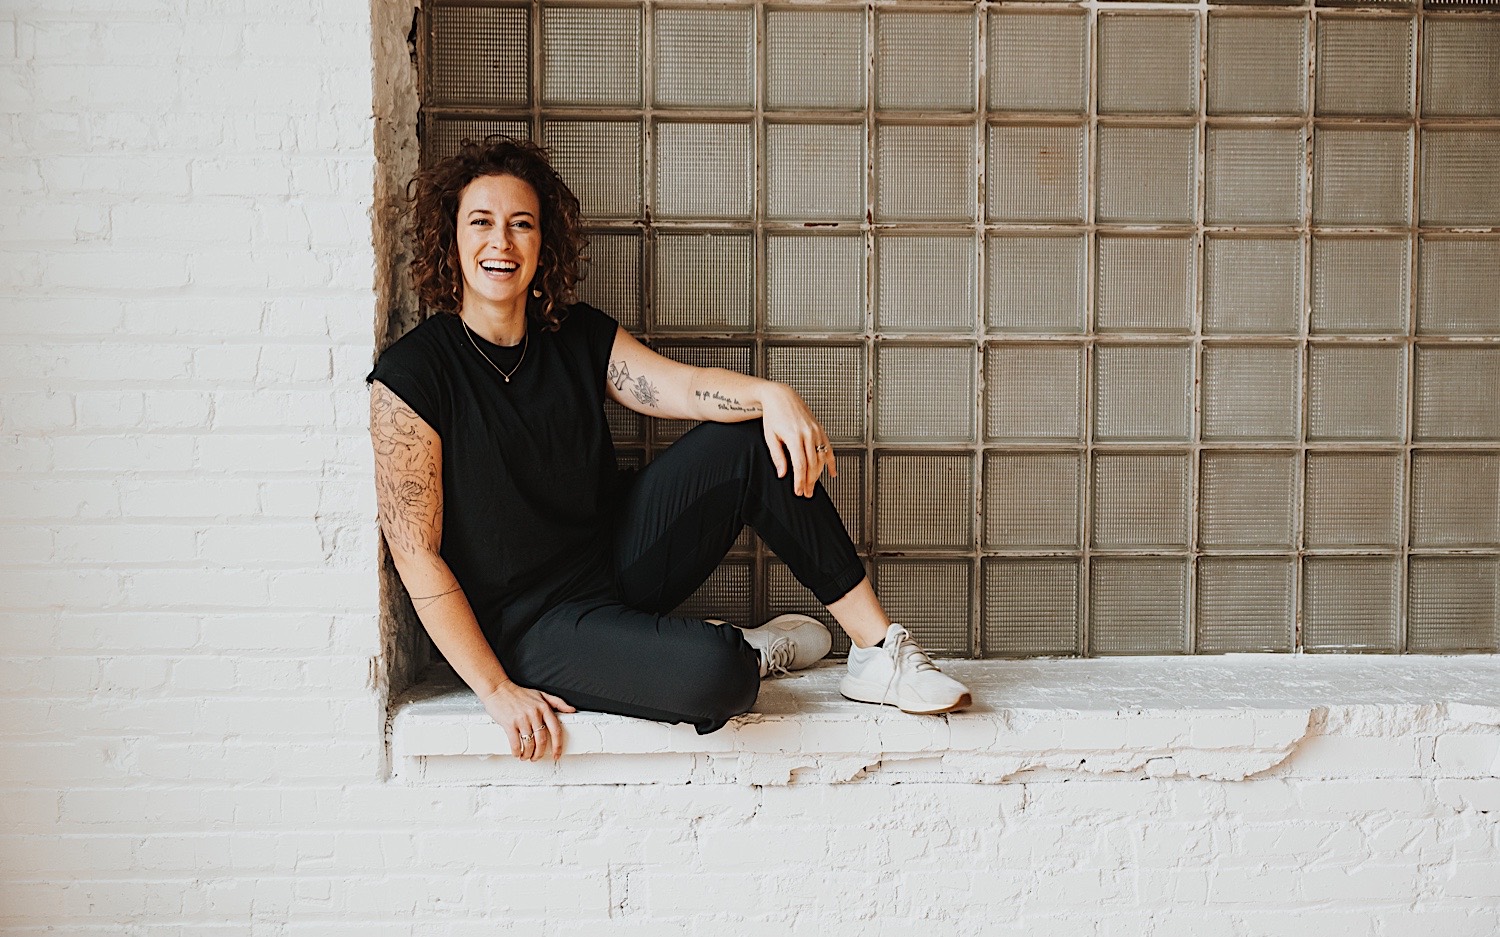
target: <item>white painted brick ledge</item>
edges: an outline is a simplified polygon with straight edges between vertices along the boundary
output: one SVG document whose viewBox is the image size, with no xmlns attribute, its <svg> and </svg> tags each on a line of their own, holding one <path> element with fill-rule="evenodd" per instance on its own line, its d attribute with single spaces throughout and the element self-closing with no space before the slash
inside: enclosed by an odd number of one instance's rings
<svg viewBox="0 0 1500 937">
<path fill-rule="evenodd" d="M 1457 808 L 1500 809 L 1500 657 L 1405 657 L 1282 655 L 1235 655 L 1223 657 L 944 662 L 943 668 L 975 690 L 976 705 L 960 713 L 922 717 L 842 699 L 836 688 L 845 666 L 838 661 L 764 682 L 754 711 L 703 737 L 690 727 L 590 712 L 560 715 L 567 736 L 562 762 L 521 762 L 511 756 L 504 735 L 451 670 L 441 665 L 394 703 L 391 736 L 395 777 L 399 782 L 525 785 L 724 783 L 766 785 L 801 783 L 1002 783 L 1006 781 L 1183 777 L 1239 781 L 1253 777 L 1453 780 L 1440 794 Z"/>
</svg>

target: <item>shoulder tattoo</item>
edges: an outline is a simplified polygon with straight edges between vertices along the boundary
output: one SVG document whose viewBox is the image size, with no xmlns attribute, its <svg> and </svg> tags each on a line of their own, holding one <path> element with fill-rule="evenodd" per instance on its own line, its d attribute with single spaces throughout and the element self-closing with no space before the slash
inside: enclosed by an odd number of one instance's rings
<svg viewBox="0 0 1500 937">
<path fill-rule="evenodd" d="M 607 378 L 617 391 L 623 391 L 628 387 L 631 394 L 641 405 L 653 408 L 659 406 L 659 398 L 657 388 L 643 375 L 635 376 L 631 375 L 627 362 L 623 359 L 609 363 Z"/>
<path fill-rule="evenodd" d="M 440 538 L 443 503 L 438 444 L 420 432 L 420 418 L 384 385 L 377 383 L 371 385 L 371 433 L 374 450 L 379 523 L 392 549 L 410 553 L 426 547 L 435 549 Z"/>
</svg>

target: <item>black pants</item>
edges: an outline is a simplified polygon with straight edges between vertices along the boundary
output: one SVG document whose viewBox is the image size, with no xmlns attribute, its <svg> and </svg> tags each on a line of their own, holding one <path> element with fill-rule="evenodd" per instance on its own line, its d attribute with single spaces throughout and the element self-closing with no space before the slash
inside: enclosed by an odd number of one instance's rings
<svg viewBox="0 0 1500 937">
<path fill-rule="evenodd" d="M 824 605 L 840 599 L 863 580 L 865 572 L 833 504 L 820 483 L 812 499 L 794 495 L 791 474 L 779 479 L 762 434 L 761 420 L 733 424 L 705 423 L 692 429 L 644 468 L 623 497 L 614 536 L 614 583 L 596 593 L 551 607 L 520 639 L 502 664 L 516 683 L 555 694 L 578 709 L 620 714 L 673 723 L 692 722 L 700 735 L 715 731 L 754 705 L 760 682 L 758 656 L 736 628 L 668 614 L 708 579 L 747 522 Z"/>
</svg>

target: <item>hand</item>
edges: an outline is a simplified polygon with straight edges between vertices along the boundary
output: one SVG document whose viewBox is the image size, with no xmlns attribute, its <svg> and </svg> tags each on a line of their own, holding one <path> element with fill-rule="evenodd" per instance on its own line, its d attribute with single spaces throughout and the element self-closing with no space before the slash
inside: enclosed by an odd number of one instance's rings
<svg viewBox="0 0 1500 937">
<path fill-rule="evenodd" d="M 775 383 L 762 399 L 763 424 L 766 441 L 779 477 L 785 477 L 790 466 L 795 494 L 811 498 L 823 469 L 827 468 L 831 477 L 837 476 L 834 454 L 826 432 L 797 393 L 787 385 Z"/>
<path fill-rule="evenodd" d="M 562 755 L 563 731 L 555 711 L 576 712 L 574 707 L 554 695 L 510 682 L 479 698 L 491 718 L 505 730 L 513 755 L 520 759 L 534 761 L 550 748 L 555 765 Z M 533 736 L 523 742 L 519 737 L 524 734 Z"/>
</svg>

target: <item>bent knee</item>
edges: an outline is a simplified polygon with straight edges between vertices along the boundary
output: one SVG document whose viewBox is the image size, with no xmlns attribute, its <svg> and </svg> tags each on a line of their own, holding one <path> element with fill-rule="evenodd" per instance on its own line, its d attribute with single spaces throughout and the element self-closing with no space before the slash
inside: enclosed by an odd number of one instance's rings
<svg viewBox="0 0 1500 937">
<path fill-rule="evenodd" d="M 749 711 L 753 706 L 758 695 L 760 683 L 758 654 L 736 635 L 730 635 L 737 640 L 714 641 L 695 663 L 691 672 L 680 675 L 681 704 L 682 709 L 710 719 L 727 719 Z"/>
</svg>

